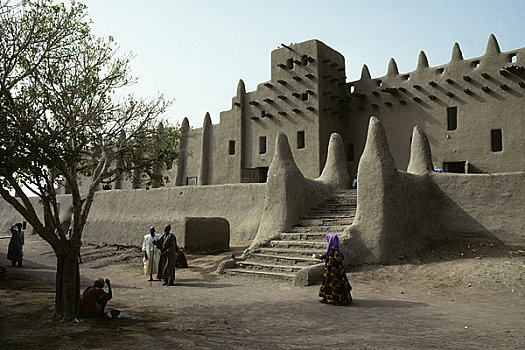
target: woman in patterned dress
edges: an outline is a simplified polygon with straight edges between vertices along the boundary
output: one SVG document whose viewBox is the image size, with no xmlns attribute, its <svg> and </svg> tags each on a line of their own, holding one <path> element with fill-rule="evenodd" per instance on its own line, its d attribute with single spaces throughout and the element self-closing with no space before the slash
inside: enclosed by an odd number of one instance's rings
<svg viewBox="0 0 525 350">
<path fill-rule="evenodd" d="M 349 305 L 352 301 L 351 292 L 352 288 L 347 278 L 345 270 L 342 262 L 344 257 L 343 256 L 339 240 L 337 234 L 327 234 L 326 239 L 328 244 L 325 253 L 319 258 L 325 260 L 325 270 L 319 292 L 320 301 L 327 304 L 330 299 L 335 305 Z"/>
</svg>

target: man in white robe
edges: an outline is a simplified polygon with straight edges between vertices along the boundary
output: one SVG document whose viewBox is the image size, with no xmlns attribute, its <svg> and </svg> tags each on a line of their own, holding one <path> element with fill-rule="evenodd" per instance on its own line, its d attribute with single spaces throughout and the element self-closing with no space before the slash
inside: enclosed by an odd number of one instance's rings
<svg viewBox="0 0 525 350">
<path fill-rule="evenodd" d="M 153 274 L 158 272 L 159 261 L 161 253 L 161 250 L 153 243 L 160 238 L 159 235 L 155 235 L 155 228 L 150 226 L 150 233 L 145 235 L 143 242 L 142 251 L 144 252 L 144 256 L 143 260 L 144 264 L 144 274 L 150 276 L 149 281 L 153 281 Z"/>
</svg>

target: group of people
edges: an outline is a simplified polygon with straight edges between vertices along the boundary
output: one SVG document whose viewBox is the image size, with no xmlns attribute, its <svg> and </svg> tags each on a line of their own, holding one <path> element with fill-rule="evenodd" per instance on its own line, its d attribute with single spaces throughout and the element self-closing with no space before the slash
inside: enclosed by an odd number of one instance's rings
<svg viewBox="0 0 525 350">
<path fill-rule="evenodd" d="M 150 233 L 144 236 L 142 250 L 144 253 L 143 263 L 144 261 L 144 274 L 149 276 L 149 281 L 153 281 L 153 275 L 156 274 L 156 279 L 164 281 L 163 285 L 173 286 L 175 277 L 175 267 L 187 267 L 187 262 L 183 251 L 178 247 L 176 237 L 171 231 L 171 222 L 164 227 L 164 233 L 160 236 L 155 234 L 155 227 L 150 227 Z"/>
<path fill-rule="evenodd" d="M 163 285 L 173 286 L 175 278 L 175 269 L 177 265 L 187 268 L 187 262 L 183 251 L 179 249 L 175 235 L 171 231 L 171 222 L 165 225 L 163 235 L 155 235 L 155 227 L 150 227 L 150 232 L 144 236 L 142 250 L 144 254 L 143 260 L 144 264 L 144 274 L 149 276 L 149 281 L 153 281 L 153 275 L 156 274 L 156 279 L 164 281 Z M 320 301 L 327 304 L 329 300 L 338 305 L 349 305 L 352 301 L 351 292 L 352 288 L 347 278 L 343 263 L 344 258 L 339 239 L 337 234 L 326 234 L 327 246 L 326 251 L 320 256 L 314 256 L 325 261 L 325 270 L 319 292 Z M 109 279 L 98 278 L 91 287 L 87 287 L 80 299 L 79 316 L 84 317 L 106 317 L 104 310 L 108 301 L 112 299 L 112 291 Z M 24 237 L 24 228 L 22 223 L 17 223 L 10 228 L 11 236 L 9 243 L 7 258 L 11 260 L 12 266 L 22 266 Z M 108 292 L 104 291 L 104 285 L 108 286 Z"/>
<path fill-rule="evenodd" d="M 144 254 L 143 260 L 144 264 L 144 274 L 149 276 L 149 281 L 153 281 L 153 275 L 156 274 L 156 279 L 164 281 L 163 285 L 171 286 L 175 285 L 174 281 L 175 277 L 175 269 L 178 261 L 180 266 L 187 267 L 187 262 L 185 257 L 183 251 L 179 249 L 175 235 L 171 231 L 171 222 L 164 226 L 164 233 L 160 236 L 155 234 L 155 227 L 150 227 L 150 232 L 144 236 L 142 250 Z M 105 310 L 107 303 L 112 297 L 112 291 L 109 279 L 98 278 L 93 285 L 86 288 L 80 298 L 79 316 L 87 318 L 103 317 L 107 317 Z M 106 284 L 108 288 L 108 292 L 103 289 Z M 112 310 L 112 313 L 119 313 L 119 310 Z"/>
</svg>

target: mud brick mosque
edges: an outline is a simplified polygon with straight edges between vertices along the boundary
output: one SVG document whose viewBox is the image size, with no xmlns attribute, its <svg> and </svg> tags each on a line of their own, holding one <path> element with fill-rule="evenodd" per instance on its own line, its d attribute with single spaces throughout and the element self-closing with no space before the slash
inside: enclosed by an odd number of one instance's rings
<svg viewBox="0 0 525 350">
<path fill-rule="evenodd" d="M 365 65 L 358 81 L 346 82 L 344 56 L 317 40 L 282 46 L 271 53 L 271 79 L 257 86 L 255 91 L 247 92 L 241 79 L 230 110 L 221 112 L 219 124 L 213 125 L 207 113 L 201 128 L 192 129 L 182 142 L 178 165 L 160 171 L 171 180 L 166 186 L 148 189 L 124 179 L 117 180 L 110 190 L 97 192 L 83 235 L 83 242 L 138 245 L 150 226 L 162 227 L 166 222 L 172 222 L 180 246 L 197 251 L 227 250 L 232 245 L 248 245 L 242 257 L 222 262 L 220 272 L 258 274 L 290 279 L 299 285 L 317 283 L 323 267 L 310 255 L 324 251 L 326 232 L 337 233 L 340 237 L 346 264 L 389 263 L 434 241 L 484 237 L 512 244 L 525 244 L 525 48 L 502 53 L 495 37 L 491 34 L 484 56 L 465 60 L 458 44 L 453 45 L 450 63 L 431 68 L 424 52 L 420 52 L 416 70 L 401 74 L 391 58 L 386 76 L 373 78 Z M 0 200 L 0 225 L 7 228 L 10 223 L 20 221 L 20 215 L 6 203 Z M 70 205 L 69 194 L 60 195 L 61 207 Z M 359 178 L 357 190 L 349 188 L 355 174 Z M 187 118 L 181 124 L 190 127 Z"/>
<path fill-rule="evenodd" d="M 389 61 L 387 75 L 373 79 L 367 67 L 363 66 L 360 81 L 346 82 L 344 56 L 316 39 L 279 48 L 271 52 L 271 79 L 256 86 L 256 91 L 246 92 L 243 81 L 239 82 L 231 109 L 220 114 L 220 124 L 212 125 L 210 116 L 206 115 L 202 128 L 195 129 L 185 142 L 185 156 L 172 176 L 177 186 L 196 184 L 203 185 L 248 182 L 265 182 L 269 165 L 274 155 L 274 141 L 278 132 L 283 132 L 289 137 L 295 162 L 306 177 L 318 177 L 326 161 L 328 142 L 331 134 L 335 132 L 343 137 L 348 170 L 351 175 L 356 173 L 360 156 L 364 148 L 369 117 L 374 115 L 381 121 L 388 135 L 393 159 L 401 170 L 408 166 L 412 127 L 418 124 L 425 132 L 431 145 L 434 166 L 446 172 L 463 173 L 493 173 L 525 170 L 525 119 L 523 113 L 525 105 L 525 48 L 502 53 L 495 37 L 490 36 L 485 55 L 470 59 L 464 59 L 458 43 L 453 46 L 450 63 L 430 68 L 425 52 L 420 52 L 416 71 L 400 74 L 393 58 Z"/>
</svg>

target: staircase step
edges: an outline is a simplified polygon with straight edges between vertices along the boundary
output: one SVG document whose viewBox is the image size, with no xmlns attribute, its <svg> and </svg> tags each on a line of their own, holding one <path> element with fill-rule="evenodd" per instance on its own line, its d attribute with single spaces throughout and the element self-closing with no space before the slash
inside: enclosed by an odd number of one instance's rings
<svg viewBox="0 0 525 350">
<path fill-rule="evenodd" d="M 348 226 L 349 225 L 332 226 L 328 225 L 324 225 L 322 226 L 298 226 L 292 227 L 289 231 L 289 233 L 296 233 L 315 232 L 327 234 L 328 233 L 339 233 L 344 231 Z"/>
<path fill-rule="evenodd" d="M 304 267 L 305 266 L 313 265 L 317 264 L 321 262 L 321 260 L 310 257 L 300 256 L 281 255 L 275 254 L 253 253 L 249 256 L 265 261 L 268 260 L 272 260 L 276 262 L 285 261 L 289 263 L 293 263 L 295 265 Z M 289 251 L 286 252 L 289 253 Z"/>
<path fill-rule="evenodd" d="M 285 240 L 292 240 L 313 241 L 326 242 L 326 239 L 325 239 L 327 232 L 288 232 L 284 233 L 281 233 L 281 238 Z"/>
<path fill-rule="evenodd" d="M 310 249 L 293 249 L 273 247 L 262 247 L 258 248 L 258 252 L 285 256 L 288 255 L 301 256 L 306 257 L 310 257 L 314 254 L 321 254 L 325 251 L 326 247 L 320 249 L 316 248 Z"/>
<path fill-rule="evenodd" d="M 351 218 L 311 218 L 313 219 L 305 218 L 300 220 L 297 226 L 340 226 L 347 225 L 347 226 L 352 224 L 354 218 L 353 217 Z"/>
<path fill-rule="evenodd" d="M 239 268 L 235 268 L 233 269 L 229 269 L 225 270 L 226 273 L 232 275 L 239 274 L 256 276 L 263 277 L 277 278 L 280 279 L 293 281 L 295 277 L 295 273 L 285 273 L 266 271 L 253 270 L 249 269 Z"/>
<path fill-rule="evenodd" d="M 310 241 L 304 241 L 286 240 L 288 241 L 282 240 L 273 240 L 269 242 L 272 247 L 290 248 L 291 247 L 302 247 L 312 249 L 322 249 L 326 248 L 326 243 L 324 242 Z"/>
<path fill-rule="evenodd" d="M 355 210 L 314 210 L 309 213 L 305 218 L 317 217 L 321 216 L 325 217 L 327 216 L 342 217 L 355 217 Z"/>
<path fill-rule="evenodd" d="M 323 210 L 346 209 L 350 210 L 355 209 L 355 204 L 351 204 L 346 202 L 341 202 L 343 203 L 324 203 L 315 207 L 314 207 L 310 210 Z"/>
<path fill-rule="evenodd" d="M 313 213 L 309 215 L 305 218 L 303 219 L 328 219 L 339 220 L 351 219 L 355 218 L 355 213 L 343 212 L 339 213 L 331 212 L 319 212 L 317 213 Z"/>
<path fill-rule="evenodd" d="M 240 267 L 245 267 L 249 268 L 253 270 L 261 270 L 274 272 L 291 273 L 296 273 L 306 266 L 290 265 L 280 265 L 250 260 L 245 260 L 243 261 L 238 261 L 237 264 Z"/>
</svg>

